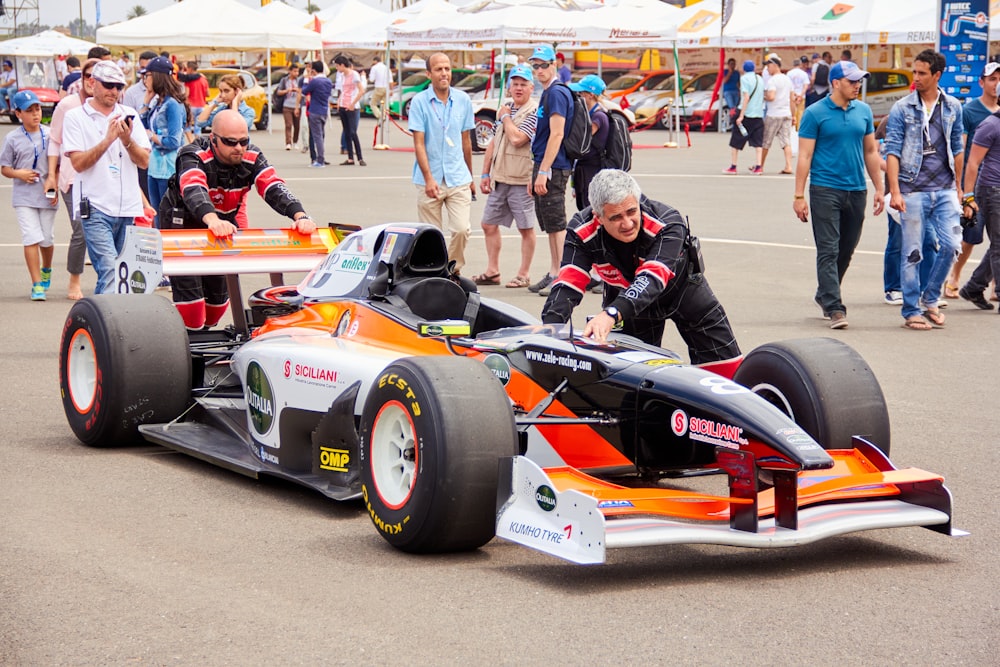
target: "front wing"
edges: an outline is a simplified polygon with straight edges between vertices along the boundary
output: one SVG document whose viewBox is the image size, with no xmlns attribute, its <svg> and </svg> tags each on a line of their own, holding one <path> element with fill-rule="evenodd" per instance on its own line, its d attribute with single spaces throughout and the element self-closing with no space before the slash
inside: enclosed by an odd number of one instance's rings
<svg viewBox="0 0 1000 667">
<path fill-rule="evenodd" d="M 543 469 L 523 456 L 503 459 L 498 493 L 497 536 L 579 564 L 604 563 L 608 548 L 685 544 L 710 544 L 741 547 L 773 548 L 803 545 L 839 535 L 872 529 L 923 526 L 955 537 L 968 534 L 951 526 L 951 495 L 939 476 L 917 469 L 896 470 L 877 450 L 869 457 L 857 450 L 830 451 L 836 463 L 833 470 L 798 473 L 795 495 L 795 528 L 784 527 L 789 522 L 780 520 L 773 488 L 762 492 L 754 499 L 715 496 L 674 489 L 624 487 L 594 478 L 571 468 Z M 759 518 L 753 531 L 739 528 L 737 518 L 754 505 Z"/>
</svg>

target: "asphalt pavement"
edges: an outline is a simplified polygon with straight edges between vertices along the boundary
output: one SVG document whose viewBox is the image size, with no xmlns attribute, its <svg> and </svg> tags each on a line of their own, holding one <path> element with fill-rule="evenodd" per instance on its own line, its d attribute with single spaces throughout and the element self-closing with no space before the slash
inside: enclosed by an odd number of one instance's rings
<svg viewBox="0 0 1000 667">
<path fill-rule="evenodd" d="M 874 368 L 886 395 L 893 427 L 892 460 L 942 474 L 955 497 L 954 523 L 972 534 L 956 540 L 921 528 L 871 531 L 792 549 L 746 550 L 705 545 L 613 550 L 604 566 L 578 567 L 497 539 L 474 553 L 415 558 L 395 551 L 379 537 L 359 502 L 338 503 L 286 483 L 254 481 L 156 446 L 106 450 L 79 445 L 64 419 L 57 381 L 57 345 L 67 310 L 65 261 L 68 220 L 58 213 L 55 277 L 48 302 L 31 303 L 18 229 L 10 207 L 0 214 L 0 356 L 10 392 L 0 407 L 0 664 L 242 664 L 555 664 L 843 665 L 898 664 L 995 665 L 1000 607 L 996 478 L 1000 465 L 996 403 L 999 317 L 958 300 L 948 303 L 946 328 L 927 332 L 904 331 L 899 309 L 882 303 L 882 251 L 886 234 L 886 216 L 870 217 L 843 287 L 850 327 L 831 332 L 813 302 L 815 275 L 811 230 L 792 214 L 793 177 L 780 175 L 781 153 L 772 153 L 763 176 L 749 176 L 750 154 L 744 153 L 737 177 L 722 174 L 730 159 L 725 136 L 693 133 L 676 148 L 662 148 L 669 135 L 657 130 L 637 134 L 633 173 L 648 195 L 679 208 L 702 241 L 709 281 L 727 310 L 744 352 L 771 340 L 833 335 L 855 347 Z M 339 122 L 328 126 L 327 153 L 333 166 L 311 169 L 307 155 L 284 150 L 282 132 L 251 134 L 318 223 L 334 221 L 367 225 L 416 219 L 410 140 L 396 128 L 387 137 L 392 150 L 372 151 L 373 121 L 361 121 L 367 167 L 338 165 Z M 474 205 L 467 275 L 486 268 L 479 221 L 485 196 Z M 481 290 L 538 314 L 544 301 L 534 294 L 501 286 Z M 505 283 L 518 264 L 518 234 L 505 233 L 501 265 Z M 252 193 L 249 214 L 252 227 L 284 224 Z M 541 277 L 548 263 L 546 239 L 540 235 L 531 278 Z M 599 309 L 599 298 L 588 294 L 578 319 Z M 684 350 L 668 324 L 665 345 Z M 10 181 L 0 182 L 0 201 L 10 201 Z M 87 266 L 84 288 L 92 292 L 95 275 Z M 964 275 L 983 254 L 978 248 Z"/>
</svg>

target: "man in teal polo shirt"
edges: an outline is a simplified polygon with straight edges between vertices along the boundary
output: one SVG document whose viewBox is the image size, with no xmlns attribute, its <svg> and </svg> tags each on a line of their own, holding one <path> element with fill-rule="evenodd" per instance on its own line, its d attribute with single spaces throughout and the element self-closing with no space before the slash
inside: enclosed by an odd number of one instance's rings
<svg viewBox="0 0 1000 667">
<path fill-rule="evenodd" d="M 872 112 L 868 105 L 857 100 L 862 81 L 870 75 L 849 61 L 840 61 L 830 69 L 831 94 L 805 109 L 799 128 L 799 155 L 795 178 L 793 210 L 801 222 L 808 222 L 811 207 L 813 232 L 817 251 L 817 290 L 815 298 L 832 330 L 848 327 L 846 308 L 841 299 L 841 284 L 861 235 L 867 189 L 864 178 L 865 169 L 875 189 L 873 215 L 881 214 L 884 204 L 884 183 L 880 173 L 880 162 Z M 808 202 L 804 193 L 807 177 L 810 181 Z"/>
<path fill-rule="evenodd" d="M 471 231 L 471 197 L 475 187 L 472 181 L 471 139 L 468 131 L 475 127 L 471 101 L 466 93 L 451 87 L 452 70 L 450 60 L 445 53 L 434 53 L 427 60 L 427 68 L 432 84 L 411 99 L 408 121 L 414 139 L 415 161 L 412 180 L 418 192 L 418 217 L 421 222 L 430 223 L 443 230 L 443 208 L 448 210 L 447 224 L 450 234 L 448 247 L 449 259 L 455 262 L 455 272 L 461 271 L 465 263 L 465 250 Z"/>
</svg>

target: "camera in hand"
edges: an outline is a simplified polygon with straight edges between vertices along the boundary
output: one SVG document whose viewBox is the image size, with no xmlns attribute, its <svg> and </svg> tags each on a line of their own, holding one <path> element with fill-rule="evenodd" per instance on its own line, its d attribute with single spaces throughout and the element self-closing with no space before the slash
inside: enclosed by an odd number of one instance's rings
<svg viewBox="0 0 1000 667">
<path fill-rule="evenodd" d="M 969 216 L 962 215 L 960 218 L 960 225 L 963 230 L 973 228 L 977 223 L 977 217 L 978 213 L 973 210 Z"/>
</svg>

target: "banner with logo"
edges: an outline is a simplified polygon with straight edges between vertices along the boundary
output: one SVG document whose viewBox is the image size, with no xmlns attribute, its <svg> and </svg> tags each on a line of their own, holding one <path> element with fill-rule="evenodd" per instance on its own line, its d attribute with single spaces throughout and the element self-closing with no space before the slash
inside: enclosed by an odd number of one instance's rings
<svg viewBox="0 0 1000 667">
<path fill-rule="evenodd" d="M 982 91 L 978 81 L 988 58 L 989 20 L 989 0 L 971 0 L 961 1 L 939 0 L 940 25 L 938 40 L 938 50 L 945 56 L 947 63 L 939 84 L 945 92 L 963 101 L 980 96 Z"/>
</svg>

